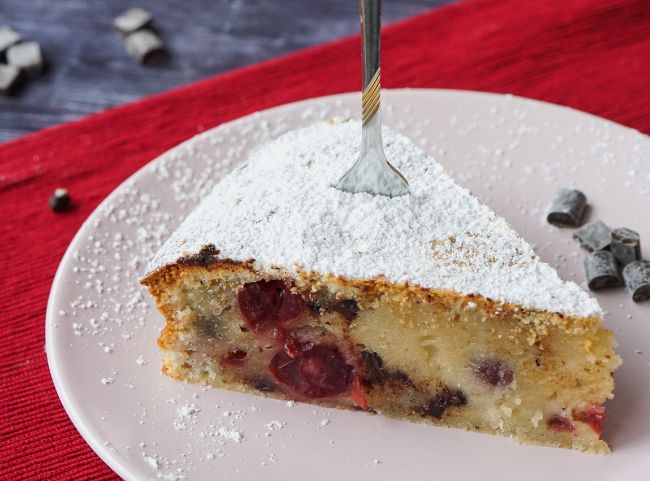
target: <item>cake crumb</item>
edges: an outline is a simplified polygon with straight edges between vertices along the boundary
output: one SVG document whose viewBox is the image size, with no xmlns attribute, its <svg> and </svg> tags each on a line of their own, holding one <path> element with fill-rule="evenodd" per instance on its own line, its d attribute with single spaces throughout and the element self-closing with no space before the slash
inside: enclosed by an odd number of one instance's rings
<svg viewBox="0 0 650 481">
<path fill-rule="evenodd" d="M 155 458 L 151 456 L 146 456 L 145 459 L 146 463 L 153 469 L 158 470 L 160 467 L 160 462 Z"/>
</svg>

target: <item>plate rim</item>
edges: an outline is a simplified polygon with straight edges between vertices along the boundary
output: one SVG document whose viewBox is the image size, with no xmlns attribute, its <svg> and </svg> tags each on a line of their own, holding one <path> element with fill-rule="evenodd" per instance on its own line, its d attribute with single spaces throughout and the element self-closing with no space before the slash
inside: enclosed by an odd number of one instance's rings
<svg viewBox="0 0 650 481">
<path fill-rule="evenodd" d="M 67 247 L 57 267 L 48 296 L 44 321 L 45 327 L 45 350 L 49 372 L 58 397 L 68 417 L 77 431 L 88 445 L 101 460 L 120 477 L 128 481 L 142 481 L 93 434 L 89 423 L 77 415 L 69 387 L 64 384 L 60 375 L 61 368 L 58 364 L 60 354 L 53 348 L 55 332 L 55 305 L 62 289 L 60 285 L 66 266 L 94 217 L 119 194 L 127 184 L 138 180 L 150 166 L 161 158 L 204 136 L 209 136 L 216 130 L 234 126 L 260 114 L 270 115 L 290 109 L 299 108 L 304 104 L 333 101 L 338 98 L 360 96 L 360 91 L 353 91 L 308 98 L 253 112 L 219 124 L 182 141 L 148 161 L 115 187 L 95 208 L 82 223 Z M 381 89 L 389 97 L 397 96 L 401 94 L 448 95 L 459 95 L 473 97 L 507 98 L 532 104 L 541 104 L 545 106 L 574 113 L 642 135 L 650 140 L 650 136 L 632 127 L 568 106 L 512 94 L 460 89 L 414 88 Z"/>
</svg>

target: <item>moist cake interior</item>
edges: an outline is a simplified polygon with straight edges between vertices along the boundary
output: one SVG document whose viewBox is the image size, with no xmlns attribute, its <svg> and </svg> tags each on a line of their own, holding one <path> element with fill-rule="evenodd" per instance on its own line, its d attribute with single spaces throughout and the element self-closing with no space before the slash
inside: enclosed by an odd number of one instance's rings
<svg viewBox="0 0 650 481">
<path fill-rule="evenodd" d="M 613 397 L 613 372 L 620 363 L 612 333 L 603 327 L 599 304 L 576 284 L 563 281 L 506 222 L 450 178 L 443 168 L 406 138 L 388 129 L 384 131 L 387 156 L 410 182 L 410 195 L 394 198 L 341 192 L 331 187 L 358 157 L 359 122 L 325 122 L 286 134 L 253 152 L 247 162 L 219 182 L 210 195 L 193 211 L 152 260 L 143 283 L 148 287 L 167 323 L 158 342 L 165 354 L 163 372 L 177 379 L 268 396 L 383 414 L 402 419 L 509 436 L 518 441 L 604 453 L 609 449 L 600 436 L 605 415 L 604 401 Z"/>
</svg>

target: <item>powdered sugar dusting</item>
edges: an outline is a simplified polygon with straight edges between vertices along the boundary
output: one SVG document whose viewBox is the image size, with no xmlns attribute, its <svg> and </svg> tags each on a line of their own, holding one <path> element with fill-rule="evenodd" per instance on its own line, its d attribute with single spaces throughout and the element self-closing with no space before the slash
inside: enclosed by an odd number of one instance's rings
<svg viewBox="0 0 650 481">
<path fill-rule="evenodd" d="M 237 260 L 255 259 L 258 268 L 263 269 L 276 265 L 293 272 L 304 270 L 356 279 L 366 279 L 382 276 L 395 283 L 408 283 L 431 289 L 449 289 L 464 294 L 476 294 L 496 300 L 515 303 L 530 308 L 578 316 L 601 315 L 599 304 L 576 284 L 561 280 L 554 269 L 540 260 L 529 245 L 505 221 L 454 181 L 438 163 L 405 137 L 385 128 L 384 137 L 387 156 L 410 182 L 411 195 L 394 198 L 341 192 L 330 186 L 354 163 L 359 153 L 360 123 L 350 121 L 334 123 L 323 122 L 287 134 L 255 151 L 246 164 L 236 169 L 222 181 L 161 248 L 149 267 L 150 271 L 175 261 L 182 255 L 198 252 L 203 245 L 214 244 L 222 257 Z"/>
</svg>

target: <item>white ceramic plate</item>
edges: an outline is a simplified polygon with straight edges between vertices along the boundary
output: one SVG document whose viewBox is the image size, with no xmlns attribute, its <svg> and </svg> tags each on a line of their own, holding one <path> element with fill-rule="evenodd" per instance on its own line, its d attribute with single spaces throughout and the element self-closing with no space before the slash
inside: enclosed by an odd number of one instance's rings
<svg viewBox="0 0 650 481">
<path fill-rule="evenodd" d="M 187 141 L 152 162 L 115 190 L 87 220 L 70 246 L 58 269 L 49 300 L 46 324 L 47 353 L 52 376 L 64 406 L 80 433 L 106 463 L 127 480 L 262 480 L 298 479 L 331 481 L 340 479 L 411 480 L 532 480 L 567 479 L 581 481 L 649 479 L 650 460 L 650 304 L 635 305 L 624 288 L 596 295 L 608 313 L 607 325 L 616 332 L 624 364 L 616 374 L 616 399 L 607 404 L 608 418 L 604 435 L 614 450 L 610 456 L 593 456 L 565 450 L 517 445 L 505 438 L 407 423 L 380 417 L 320 408 L 188 385 L 165 378 L 159 371 L 161 360 L 155 341 L 163 322 L 147 293 L 137 284 L 151 255 L 218 179 L 244 160 L 252 148 L 291 129 L 335 116 L 358 116 L 359 95 L 347 94 L 300 102 L 256 114 L 219 127 Z M 644 251 L 650 254 L 650 139 L 632 130 L 574 110 L 510 96 L 442 90 L 398 90 L 385 92 L 384 122 L 409 136 L 448 168 L 452 175 L 507 219 L 564 278 L 583 283 L 582 252 L 571 239 L 572 230 L 555 229 L 544 222 L 544 211 L 558 187 L 574 186 L 586 192 L 591 205 L 590 220 L 600 219 L 613 226 L 626 226 L 640 231 Z"/>
</svg>

